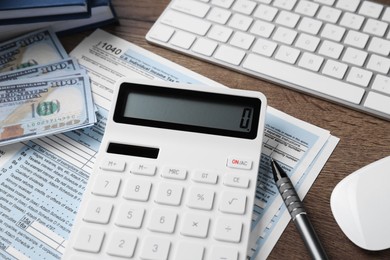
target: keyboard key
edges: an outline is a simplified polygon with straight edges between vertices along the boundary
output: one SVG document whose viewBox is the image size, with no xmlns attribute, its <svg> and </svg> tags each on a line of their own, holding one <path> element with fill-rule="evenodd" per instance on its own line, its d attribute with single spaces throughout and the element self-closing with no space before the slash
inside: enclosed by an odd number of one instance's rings
<svg viewBox="0 0 390 260">
<path fill-rule="evenodd" d="M 252 23 L 253 19 L 251 17 L 235 13 L 237 14 L 233 14 L 233 15 L 228 23 L 228 25 L 232 28 L 238 29 L 243 31 L 247 31 L 249 27 Z"/>
<path fill-rule="evenodd" d="M 358 12 L 360 14 L 374 18 L 378 18 L 382 10 L 383 6 L 379 4 L 369 1 L 363 1 Z"/>
<path fill-rule="evenodd" d="M 320 42 L 320 38 L 303 33 L 301 34 L 300 34 L 295 44 L 296 47 L 312 52 L 314 52 L 317 48 Z"/>
<path fill-rule="evenodd" d="M 125 169 L 125 165 L 126 167 L 125 161 L 109 159 L 104 159 L 101 165 L 101 169 L 108 171 L 123 172 Z"/>
<path fill-rule="evenodd" d="M 370 81 L 372 76 L 372 72 L 360 68 L 354 67 L 352 67 L 347 77 L 347 81 L 365 87 L 367 87 Z"/>
<path fill-rule="evenodd" d="M 127 181 L 123 194 L 123 197 L 126 199 L 140 201 L 148 201 L 151 188 L 152 185 L 150 181 L 142 179 L 138 179 L 132 178 Z"/>
<path fill-rule="evenodd" d="M 233 0 L 212 0 L 212 4 L 218 6 L 228 9 L 226 8 L 230 8 L 232 4 L 235 1 Z"/>
<path fill-rule="evenodd" d="M 254 41 L 255 37 L 249 34 L 238 31 L 233 36 L 230 42 L 231 45 L 242 49 L 248 50 Z"/>
<path fill-rule="evenodd" d="M 188 207 L 196 209 L 211 210 L 213 206 L 215 192 L 213 190 L 196 187 L 192 187 L 189 192 L 189 196 L 188 198 L 187 205 Z"/>
<path fill-rule="evenodd" d="M 214 57 L 219 60 L 235 65 L 239 65 L 243 59 L 246 53 L 242 50 L 240 50 L 236 48 L 223 45 L 221 45 L 217 50 Z"/>
<path fill-rule="evenodd" d="M 202 238 L 206 238 L 208 233 L 209 225 L 210 220 L 208 216 L 194 213 L 186 213 L 183 220 L 180 233 L 185 236 L 197 237 Z"/>
<path fill-rule="evenodd" d="M 299 61 L 298 66 L 314 71 L 319 71 L 320 68 L 324 60 L 321 56 L 315 55 L 314 54 L 305 52 L 301 57 L 301 58 Z"/>
<path fill-rule="evenodd" d="M 174 259 L 196 260 L 203 260 L 204 248 L 202 245 L 191 242 L 181 242 L 178 244 L 177 251 Z"/>
<path fill-rule="evenodd" d="M 221 42 L 227 42 L 233 32 L 233 30 L 224 26 L 216 25 L 214 25 L 211 29 L 208 34 L 208 37 L 214 40 Z"/>
<path fill-rule="evenodd" d="M 126 232 L 120 232 L 116 231 L 111 234 L 111 237 L 108 243 L 107 253 L 110 255 L 115 256 L 129 258 L 131 258 L 134 254 L 135 249 L 137 241 L 137 236 L 133 234 Z"/>
<path fill-rule="evenodd" d="M 170 42 L 171 44 L 181 48 L 188 49 L 189 49 L 195 40 L 196 39 L 194 35 L 192 34 L 180 31 L 177 31 Z"/>
<path fill-rule="evenodd" d="M 89 252 L 93 253 L 97 253 L 100 251 L 101 247 L 105 234 L 103 231 L 91 228 L 83 227 L 81 227 L 76 237 L 76 241 L 74 243 L 73 247 L 75 250 Z"/>
<path fill-rule="evenodd" d="M 278 12 L 278 9 L 274 7 L 262 4 L 260 4 L 256 10 L 254 14 L 254 17 L 267 21 L 272 21 L 275 17 Z"/>
<path fill-rule="evenodd" d="M 323 29 L 321 33 L 321 36 L 328 39 L 338 42 L 340 42 L 345 32 L 345 28 L 336 25 L 330 24 L 326 24 Z"/>
<path fill-rule="evenodd" d="M 338 0 L 336 4 L 336 7 L 343 10 L 351 12 L 355 12 L 360 3 L 360 0 Z"/>
<path fill-rule="evenodd" d="M 199 38 L 195 43 L 192 49 L 194 52 L 207 56 L 211 56 L 214 52 L 218 44 L 214 41 L 203 38 Z"/>
<path fill-rule="evenodd" d="M 390 41 L 381 38 L 375 37 L 373 37 L 369 45 L 368 50 L 369 51 L 379 54 L 383 55 L 384 56 L 388 56 L 390 53 Z"/>
<path fill-rule="evenodd" d="M 369 108 L 372 109 L 379 111 L 388 115 L 390 115 L 390 105 L 389 107 L 390 101 L 390 96 L 386 96 L 375 92 L 370 92 L 367 96 L 366 100 L 365 101 L 364 106 Z"/>
<path fill-rule="evenodd" d="M 313 17 L 317 11 L 319 7 L 319 4 L 311 2 L 312 1 L 302 0 L 300 1 L 299 1 L 295 9 L 295 12 L 304 15 Z"/>
<path fill-rule="evenodd" d="M 198 170 L 196 171 L 195 171 L 192 177 L 192 180 L 196 182 L 210 184 L 216 184 L 218 179 L 218 173 L 213 171 L 205 170 Z"/>
<path fill-rule="evenodd" d="M 166 233 L 173 233 L 175 229 L 177 217 L 177 213 L 174 212 L 170 210 L 160 209 L 152 209 L 150 220 L 148 224 L 148 229 L 152 231 Z"/>
<path fill-rule="evenodd" d="M 322 6 L 318 14 L 317 13 L 317 18 L 323 21 L 329 22 L 332 23 L 336 23 L 338 20 L 341 14 L 341 11 L 337 9 L 330 7 L 326 6 Z"/>
<path fill-rule="evenodd" d="M 164 178 L 181 180 L 185 180 L 187 176 L 187 169 L 178 167 L 164 167 L 161 176 Z"/>
<path fill-rule="evenodd" d="M 371 34 L 376 36 L 383 37 L 387 29 L 388 25 L 387 23 L 372 19 L 368 19 L 363 29 L 363 32 Z"/>
<path fill-rule="evenodd" d="M 292 84 L 296 84 L 304 87 L 310 90 L 335 97 L 355 104 L 359 104 L 364 93 L 363 89 L 354 86 L 350 84 L 322 76 L 313 72 L 303 70 L 294 66 L 262 57 L 258 55 L 250 54 L 244 62 L 242 67 L 274 77 L 280 80 L 286 80 Z"/>
<path fill-rule="evenodd" d="M 233 4 L 232 10 L 248 15 L 251 14 L 256 6 L 256 3 L 252 1 L 244 0 L 237 0 L 234 5 Z"/>
<path fill-rule="evenodd" d="M 372 89 L 374 89 L 380 92 L 385 93 L 390 95 L 390 77 L 385 76 L 381 75 L 377 75 L 372 86 Z"/>
<path fill-rule="evenodd" d="M 238 243 L 241 239 L 242 227 L 242 223 L 236 219 L 235 218 L 219 217 L 215 223 L 216 225 L 215 229 L 214 238 L 221 241 L 232 242 Z"/>
<path fill-rule="evenodd" d="M 139 229 L 142 225 L 142 224 L 144 217 L 145 212 L 144 208 L 139 207 L 132 204 L 124 203 L 119 207 L 119 211 L 116 216 L 115 224 L 118 226 L 122 227 Z"/>
<path fill-rule="evenodd" d="M 269 38 L 273 31 L 275 27 L 273 24 L 259 20 L 257 20 L 252 27 L 251 26 L 250 32 L 256 35 L 261 36 L 265 38 Z"/>
<path fill-rule="evenodd" d="M 327 61 L 323 69 L 322 73 L 326 75 L 331 76 L 335 78 L 342 79 L 344 76 L 346 72 L 348 67 L 346 64 L 338 62 L 338 61 L 331 60 L 327 60 Z"/>
<path fill-rule="evenodd" d="M 343 26 L 356 30 L 359 30 L 361 27 L 363 23 L 365 18 L 363 16 L 352 13 L 345 12 L 340 22 L 340 25 Z"/>
<path fill-rule="evenodd" d="M 319 50 L 319 54 L 327 56 L 334 59 L 339 59 L 340 56 L 344 48 L 343 45 L 330 41 L 326 40 L 324 40 Z"/>
<path fill-rule="evenodd" d="M 349 30 L 344 40 L 344 43 L 361 49 L 365 47 L 369 38 L 370 37 L 366 34 L 351 30 L 350 32 Z"/>
<path fill-rule="evenodd" d="M 224 185 L 232 187 L 241 188 L 248 188 L 249 186 L 250 181 L 248 177 L 241 174 L 225 174 L 223 182 Z"/>
<path fill-rule="evenodd" d="M 292 64 L 294 64 L 298 58 L 300 51 L 296 49 L 286 46 L 282 45 L 278 50 L 275 56 L 276 59 L 282 61 Z"/>
<path fill-rule="evenodd" d="M 259 38 L 256 42 L 252 50 L 253 50 L 253 52 L 264 55 L 268 57 L 271 57 L 273 54 L 277 46 L 278 45 L 274 42 L 267 40 Z"/>
<path fill-rule="evenodd" d="M 202 18 L 206 15 L 210 8 L 209 5 L 202 3 L 198 1 L 188 0 L 177 0 L 172 3 L 171 8 L 178 11 L 192 15 Z"/>
<path fill-rule="evenodd" d="M 154 201 L 159 204 L 178 206 L 180 205 L 183 191 L 183 187 L 182 186 L 170 183 L 160 183 L 158 187 L 157 193 Z"/>
<path fill-rule="evenodd" d="M 109 221 L 111 216 L 113 205 L 112 203 L 104 201 L 93 200 L 88 202 L 87 209 L 83 218 L 84 221 L 94 223 L 103 224 L 107 224 Z"/>
<path fill-rule="evenodd" d="M 230 247 L 214 246 L 211 251 L 211 259 L 222 260 L 238 260 L 238 252 L 234 247 Z"/>
<path fill-rule="evenodd" d="M 146 237 L 143 242 L 142 245 L 141 251 L 140 258 L 146 260 L 167 260 L 171 242 L 165 238 L 159 237 Z"/>
<path fill-rule="evenodd" d="M 364 51 L 360 50 L 350 47 L 348 47 L 345 52 L 342 58 L 342 61 L 353 64 L 358 66 L 362 66 L 364 63 L 367 57 L 367 53 Z"/>
<path fill-rule="evenodd" d="M 321 21 L 306 17 L 303 17 L 298 27 L 298 30 L 315 35 L 317 35 L 319 31 L 322 26 L 322 22 Z"/>
<path fill-rule="evenodd" d="M 133 163 L 131 167 L 130 172 L 134 174 L 141 175 L 151 176 L 155 175 L 156 170 L 156 166 L 154 165 L 137 163 Z"/>
<path fill-rule="evenodd" d="M 273 36 L 273 40 L 290 45 L 292 44 L 296 37 L 297 35 L 297 31 L 282 27 L 278 27 L 276 31 Z"/>
<path fill-rule="evenodd" d="M 296 2 L 296 0 L 274 0 L 273 5 L 276 7 L 281 8 L 287 10 L 292 10 Z"/>
<path fill-rule="evenodd" d="M 373 54 L 370 58 L 367 65 L 367 68 L 381 73 L 386 74 L 389 72 L 390 68 L 390 59 L 388 58 L 387 58 Z"/>
<path fill-rule="evenodd" d="M 160 41 L 164 42 L 168 42 L 171 37 L 175 31 L 175 30 L 170 27 L 159 24 L 156 24 L 152 29 L 149 35 L 153 38 Z"/>
<path fill-rule="evenodd" d="M 247 198 L 245 194 L 235 192 L 225 191 L 224 191 L 220 200 L 219 205 L 219 209 L 221 212 L 235 214 L 244 214 L 246 209 L 246 204 Z"/>
<path fill-rule="evenodd" d="M 99 174 L 96 178 L 92 190 L 92 194 L 94 194 L 100 196 L 112 197 L 116 197 L 118 192 L 121 181 L 121 179 L 119 176 L 115 176 L 107 174 Z"/>
<path fill-rule="evenodd" d="M 219 7 L 216 7 L 212 8 L 207 17 L 208 20 L 221 24 L 225 24 L 227 22 L 231 15 L 231 12 L 225 9 L 217 8 Z"/>
<path fill-rule="evenodd" d="M 291 12 L 286 11 L 282 10 L 279 14 L 275 22 L 276 23 L 290 28 L 294 28 L 298 22 L 300 16 Z"/>
<path fill-rule="evenodd" d="M 211 25 L 210 23 L 204 20 L 184 14 L 173 11 L 167 10 L 169 11 L 165 12 L 161 18 L 161 22 L 164 24 L 178 28 L 196 34 L 201 35 L 205 35 L 209 29 Z"/>
</svg>

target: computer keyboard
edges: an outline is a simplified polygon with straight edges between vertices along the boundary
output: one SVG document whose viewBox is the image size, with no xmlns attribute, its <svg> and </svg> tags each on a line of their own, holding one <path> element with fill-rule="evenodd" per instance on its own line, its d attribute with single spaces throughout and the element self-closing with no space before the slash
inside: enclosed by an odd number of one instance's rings
<svg viewBox="0 0 390 260">
<path fill-rule="evenodd" d="M 390 121 L 390 25 L 390 7 L 370 1 L 348 0 L 255 0 L 172 0 L 145 37 L 148 41 L 222 66 L 236 71 L 283 85 L 287 87 L 320 97 Z"/>
</svg>

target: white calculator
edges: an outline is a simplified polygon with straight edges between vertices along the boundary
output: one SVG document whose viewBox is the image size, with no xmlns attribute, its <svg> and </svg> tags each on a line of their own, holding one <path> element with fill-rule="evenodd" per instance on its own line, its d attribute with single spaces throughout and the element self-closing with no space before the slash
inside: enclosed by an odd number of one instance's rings
<svg viewBox="0 0 390 260">
<path fill-rule="evenodd" d="M 137 81 L 128 79 L 118 82 L 103 139 L 96 162 L 81 203 L 63 259 L 92 259 L 193 260 L 246 260 L 261 150 L 267 101 L 264 95 L 258 92 L 152 81 Z"/>
</svg>

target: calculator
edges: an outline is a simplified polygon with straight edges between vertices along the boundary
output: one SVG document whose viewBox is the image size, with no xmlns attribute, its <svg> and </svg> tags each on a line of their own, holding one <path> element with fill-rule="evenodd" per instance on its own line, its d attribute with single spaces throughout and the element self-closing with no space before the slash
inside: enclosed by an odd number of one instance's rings
<svg viewBox="0 0 390 260">
<path fill-rule="evenodd" d="M 117 84 L 104 135 L 97 157 L 76 217 L 63 259 L 132 259 L 155 260 L 246 260 L 261 151 L 267 99 L 259 92 L 225 88 L 214 88 L 196 85 L 147 80 L 122 79 Z"/>
</svg>

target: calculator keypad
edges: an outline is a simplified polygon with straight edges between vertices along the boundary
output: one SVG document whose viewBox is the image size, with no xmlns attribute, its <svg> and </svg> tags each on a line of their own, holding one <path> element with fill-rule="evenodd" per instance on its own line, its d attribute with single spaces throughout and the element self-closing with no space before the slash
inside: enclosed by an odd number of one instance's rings
<svg viewBox="0 0 390 260">
<path fill-rule="evenodd" d="M 250 185 L 250 178 L 246 174 L 225 173 L 226 169 L 220 171 L 210 170 L 191 170 L 170 165 L 166 166 L 159 166 L 151 164 L 123 162 L 109 158 L 103 161 L 99 172 L 95 174 L 87 207 L 81 220 L 94 225 L 81 228 L 76 242 L 73 247 L 78 251 L 93 253 L 99 253 L 103 250 L 104 254 L 132 259 L 136 254 L 142 259 L 154 259 L 158 260 L 177 259 L 199 260 L 212 259 L 218 259 L 237 260 L 239 256 L 238 250 L 228 244 L 241 242 L 244 223 L 241 218 L 247 213 L 248 196 L 246 190 Z M 180 236 L 180 239 L 171 239 L 163 235 Z M 214 241 L 212 248 L 207 245 L 206 241 Z M 217 192 L 217 185 L 224 187 L 221 192 Z M 106 228 L 111 223 L 115 224 L 110 228 Z M 246 171 L 246 165 L 241 171 Z"/>
</svg>

